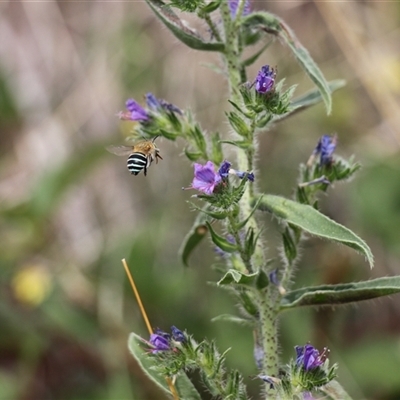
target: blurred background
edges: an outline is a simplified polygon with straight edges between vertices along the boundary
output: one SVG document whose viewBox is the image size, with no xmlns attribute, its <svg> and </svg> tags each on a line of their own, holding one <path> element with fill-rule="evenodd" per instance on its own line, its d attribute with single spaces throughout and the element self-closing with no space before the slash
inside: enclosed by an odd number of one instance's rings
<svg viewBox="0 0 400 400">
<path fill-rule="evenodd" d="M 40 2 L 1 1 L 0 8 L 0 400 L 55 399 L 148 400 L 164 398 L 143 375 L 127 351 L 127 337 L 131 331 L 148 336 L 120 260 L 126 257 L 153 326 L 168 330 L 171 324 L 189 332 L 198 340 L 216 337 L 220 351 L 233 347 L 227 357 L 228 365 L 241 371 L 249 385 L 249 395 L 258 400 L 259 383 L 250 378 L 257 373 L 253 360 L 252 335 L 248 329 L 209 320 L 222 313 L 238 313 L 227 294 L 206 283 L 218 278 L 210 266 L 216 260 L 211 246 L 206 240 L 191 257 L 191 267 L 185 270 L 176 253 L 195 216 L 186 203 L 192 193 L 180 191 L 192 181 L 192 166 L 182 154 L 183 142 L 157 141 L 164 160 L 152 166 L 147 177 L 129 175 L 125 160 L 104 151 L 106 145 L 123 143 L 126 126 L 115 117 L 129 96 L 141 101 L 148 91 L 182 108 L 191 108 L 204 129 L 226 135 L 228 128 L 222 114 L 228 109 L 225 83 L 206 64 L 220 62 L 218 55 L 187 50 L 159 23 L 143 1 L 78 2 L 50 1 Z M 326 283 L 337 283 L 400 274 L 399 228 L 400 224 L 400 2 L 375 1 L 321 2 L 307 1 L 274 2 L 253 0 L 252 8 L 274 12 L 291 26 L 329 79 L 344 78 L 349 84 L 333 95 L 333 114 L 327 118 L 322 104 L 294 116 L 261 135 L 256 179 L 260 190 L 291 197 L 300 162 L 305 162 L 322 134 L 338 132 L 339 141 L 337 153 L 347 158 L 354 154 L 364 167 L 350 183 L 335 185 L 321 201 L 322 209 L 334 219 L 348 226 L 368 242 L 376 258 L 376 267 L 371 272 L 363 257 L 344 247 L 310 238 L 303 246 L 304 259 L 299 266 L 296 287 Z M 280 331 L 283 362 L 294 356 L 293 347 L 310 341 L 318 347 L 329 346 L 332 360 L 339 363 L 339 380 L 355 399 L 400 400 L 400 296 L 333 310 L 297 310 L 283 314 Z M 288 50 L 276 40 L 248 74 L 252 80 L 263 63 L 278 67 L 278 78 L 287 77 L 287 85 L 298 83 L 297 96 L 313 87 Z M 260 214 L 265 223 L 271 258 L 279 254 L 274 250 L 279 238 L 274 221 Z"/>
</svg>

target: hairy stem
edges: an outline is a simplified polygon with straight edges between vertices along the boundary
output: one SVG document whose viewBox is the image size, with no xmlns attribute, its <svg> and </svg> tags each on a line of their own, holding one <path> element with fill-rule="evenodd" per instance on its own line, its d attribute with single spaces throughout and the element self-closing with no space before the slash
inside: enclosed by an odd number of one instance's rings
<svg viewBox="0 0 400 400">
<path fill-rule="evenodd" d="M 261 343 L 264 355 L 263 366 L 263 374 L 271 376 L 278 376 L 278 345 L 277 322 L 277 296 L 274 295 L 274 289 L 271 284 L 266 292 L 263 291 L 257 292 L 257 301 L 259 312 L 260 331 L 262 336 Z M 220 7 L 223 20 L 225 35 L 225 59 L 230 91 L 230 99 L 235 103 L 239 105 L 243 103 L 240 93 L 239 86 L 244 82 L 241 82 L 240 65 L 240 54 L 239 39 L 237 21 L 232 22 L 229 8 L 227 2 L 222 2 Z M 253 144 L 252 149 L 247 151 L 237 148 L 237 161 L 239 169 L 245 171 L 252 171 L 256 147 L 254 142 L 255 138 L 253 134 Z M 262 240 L 258 240 L 252 262 L 253 269 L 256 271 L 264 267 L 266 263 L 263 249 Z M 250 204 L 254 194 L 248 187 L 252 185 L 247 185 L 247 189 L 240 202 L 241 218 L 245 218 L 250 214 L 252 209 Z M 259 232 L 259 228 L 256 220 L 253 216 L 248 223 L 248 228 L 253 228 L 254 232 Z M 267 397 L 273 396 L 267 384 L 265 388 Z M 242 10 L 245 2 L 241 1 L 239 9 Z M 249 120 L 249 124 L 253 123 Z"/>
</svg>

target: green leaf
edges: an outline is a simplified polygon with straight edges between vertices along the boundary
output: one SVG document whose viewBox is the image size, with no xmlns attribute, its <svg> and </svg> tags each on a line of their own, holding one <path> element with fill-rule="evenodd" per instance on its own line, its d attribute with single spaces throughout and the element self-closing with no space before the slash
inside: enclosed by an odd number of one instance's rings
<svg viewBox="0 0 400 400">
<path fill-rule="evenodd" d="M 291 291 L 285 294 L 281 301 L 281 309 L 286 309 L 304 306 L 323 306 L 338 305 L 367 300 L 398 293 L 400 293 L 400 276 L 386 277 L 360 282 L 332 285 L 324 285 L 313 287 L 307 287 Z"/>
<path fill-rule="evenodd" d="M 211 319 L 212 322 L 217 322 L 221 321 L 226 322 L 230 322 L 244 326 L 248 326 L 253 327 L 255 324 L 255 322 L 249 319 L 247 319 L 228 314 L 223 314 L 218 316 Z"/>
<path fill-rule="evenodd" d="M 296 98 L 291 102 L 289 107 L 291 111 L 285 112 L 287 113 L 281 115 L 277 115 L 273 117 L 273 121 L 275 122 L 279 120 L 282 120 L 295 114 L 300 111 L 308 108 L 316 104 L 317 104 L 323 100 L 320 91 L 317 89 L 313 89 L 300 96 Z M 345 86 L 347 81 L 338 79 L 338 80 L 329 81 L 328 84 L 331 93 Z"/>
<path fill-rule="evenodd" d="M 206 221 L 206 224 L 211 234 L 211 238 L 214 244 L 216 245 L 222 250 L 228 253 L 232 253 L 238 250 L 236 245 L 231 243 L 227 240 L 215 232 L 212 227 L 208 221 Z"/>
<path fill-rule="evenodd" d="M 223 158 L 223 153 L 222 149 L 221 140 L 220 136 L 218 132 L 214 132 L 216 133 L 212 134 L 211 141 L 212 146 L 211 153 L 212 154 L 211 158 L 214 163 L 214 164 L 219 165 L 222 163 L 224 156 Z"/>
<path fill-rule="evenodd" d="M 173 131 L 166 130 L 162 128 L 158 128 L 160 129 L 157 129 L 156 133 L 170 140 L 175 141 L 178 136 L 179 135 L 175 132 L 171 132 Z"/>
<path fill-rule="evenodd" d="M 322 101 L 322 97 L 320 92 L 317 89 L 311 90 L 296 98 L 291 102 L 291 108 L 295 110 L 302 109 L 309 107 Z M 342 88 L 346 85 L 346 81 L 342 79 L 338 79 L 331 81 L 327 82 L 330 92 L 332 93 L 337 90 Z"/>
<path fill-rule="evenodd" d="M 251 130 L 249 126 L 248 122 L 247 122 L 241 118 L 239 114 L 234 112 L 230 112 L 226 114 L 230 124 L 236 133 L 245 138 L 249 138 L 251 135 Z"/>
<path fill-rule="evenodd" d="M 265 272 L 261 270 L 258 272 L 250 274 L 245 274 L 233 269 L 229 269 L 226 273 L 217 283 L 219 285 L 230 285 L 232 284 L 245 286 L 250 287 L 254 287 L 258 289 L 262 289 L 268 286 L 269 282 L 268 278 L 265 273 Z"/>
<path fill-rule="evenodd" d="M 330 114 L 332 106 L 331 95 L 329 87 L 322 73 L 317 65 L 313 60 L 308 52 L 299 41 L 290 27 L 285 24 L 283 20 L 272 14 L 264 12 L 257 12 L 248 15 L 247 17 L 243 18 L 243 23 L 250 25 L 257 29 L 261 30 L 278 37 L 290 48 L 299 64 L 318 88 L 327 110 L 327 114 Z"/>
<path fill-rule="evenodd" d="M 341 243 L 362 253 L 367 259 L 372 269 L 373 266 L 373 256 L 370 249 L 366 243 L 349 229 L 332 220 L 311 206 L 302 204 L 296 202 L 279 196 L 271 195 L 263 195 L 262 199 L 259 204 L 259 209 L 267 211 L 295 226 L 313 235 L 323 238 Z M 256 204 L 255 199 L 252 204 Z"/>
<path fill-rule="evenodd" d="M 238 231 L 244 227 L 249 221 L 252 217 L 255 211 L 257 210 L 261 200 L 262 200 L 262 196 L 260 196 L 256 202 L 252 210 L 246 218 L 242 221 L 238 223 L 235 227 L 237 231 Z"/>
<path fill-rule="evenodd" d="M 248 292 L 248 291 L 243 288 L 242 289 L 238 294 L 238 298 L 245 311 L 251 316 L 254 317 L 259 318 L 259 311 L 258 307 L 253 300 L 253 299 Z"/>
<path fill-rule="evenodd" d="M 207 207 L 201 208 L 190 202 L 189 202 L 192 207 L 196 210 L 206 214 L 207 215 L 211 218 L 221 220 L 225 219 L 230 214 L 226 211 L 218 211 L 210 210 L 210 207 Z"/>
<path fill-rule="evenodd" d="M 273 42 L 271 41 L 267 43 L 261 48 L 261 49 L 251 56 L 246 59 L 242 62 L 242 66 L 245 67 L 252 65 L 270 45 Z"/>
<path fill-rule="evenodd" d="M 245 150 L 246 150 L 252 147 L 252 143 L 250 141 L 242 140 L 244 141 L 226 140 L 222 140 L 221 143 L 229 144 L 242 149 Z"/>
<path fill-rule="evenodd" d="M 345 391 L 342 387 L 336 380 L 332 380 L 332 381 L 327 384 L 328 385 L 323 386 L 318 390 L 323 393 L 324 393 L 325 397 L 323 398 L 326 400 L 352 400 L 352 399 Z"/>
<path fill-rule="evenodd" d="M 197 147 L 203 156 L 207 157 L 207 144 L 205 140 L 204 136 L 199 126 L 197 124 L 190 132 L 197 146 Z"/>
<path fill-rule="evenodd" d="M 156 360 L 152 359 L 146 351 L 142 348 L 143 340 L 142 338 L 134 333 L 131 333 L 128 340 L 128 347 L 131 353 L 147 377 L 160 388 L 171 396 L 173 396 L 168 386 L 166 378 L 157 372 L 156 367 Z M 183 400 L 201 400 L 201 397 L 185 373 L 181 373 L 176 376 L 175 387 L 179 395 L 179 398 Z"/>
<path fill-rule="evenodd" d="M 296 246 L 294 238 L 292 236 L 292 232 L 287 226 L 282 234 L 282 238 L 283 246 L 285 254 L 286 257 L 290 264 L 296 257 L 297 255 L 297 246 Z"/>
<path fill-rule="evenodd" d="M 128 341 L 128 347 L 131 353 L 141 368 L 146 374 L 150 380 L 151 380 L 161 389 L 169 394 L 171 394 L 165 377 L 160 374 L 154 370 L 155 364 L 155 360 L 151 359 L 148 354 L 144 351 L 142 347 L 143 343 L 143 339 L 135 333 L 130 333 Z"/>
<path fill-rule="evenodd" d="M 184 151 L 187 158 L 191 161 L 195 162 L 202 158 L 202 153 L 198 152 L 192 152 L 185 148 Z"/>
<path fill-rule="evenodd" d="M 159 0 L 146 0 L 147 3 L 157 16 L 176 37 L 190 48 L 198 50 L 213 51 L 224 52 L 224 44 L 219 42 L 210 42 L 206 41 L 195 31 L 189 28 L 174 12 L 167 4 Z"/>
<path fill-rule="evenodd" d="M 207 226 L 204 224 L 208 217 L 205 213 L 199 213 L 191 229 L 185 237 L 178 252 L 179 256 L 182 260 L 183 264 L 188 268 L 188 259 L 193 250 L 194 250 L 205 236 L 207 232 Z M 208 205 L 205 206 L 208 207 Z"/>
<path fill-rule="evenodd" d="M 210 13 L 214 11 L 219 8 L 220 4 L 222 0 L 218 0 L 216 1 L 212 1 L 204 6 L 200 9 L 200 12 L 206 13 Z"/>
</svg>

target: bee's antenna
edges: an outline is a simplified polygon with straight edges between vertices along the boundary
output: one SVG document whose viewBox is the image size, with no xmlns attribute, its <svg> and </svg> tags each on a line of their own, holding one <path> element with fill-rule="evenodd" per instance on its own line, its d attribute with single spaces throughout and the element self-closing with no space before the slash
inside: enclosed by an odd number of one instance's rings
<svg viewBox="0 0 400 400">
<path fill-rule="evenodd" d="M 154 144 L 155 140 L 161 135 L 158 135 L 154 137 L 152 141 Z"/>
</svg>

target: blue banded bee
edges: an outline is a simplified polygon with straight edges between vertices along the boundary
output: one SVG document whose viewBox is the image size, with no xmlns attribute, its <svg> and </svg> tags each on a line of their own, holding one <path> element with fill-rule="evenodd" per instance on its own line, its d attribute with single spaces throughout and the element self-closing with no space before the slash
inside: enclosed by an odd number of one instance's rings
<svg viewBox="0 0 400 400">
<path fill-rule="evenodd" d="M 145 140 L 137 143 L 132 146 L 121 145 L 119 146 L 109 146 L 105 148 L 112 153 L 119 156 L 124 156 L 129 155 L 127 162 L 127 166 L 132 175 L 138 175 L 143 169 L 145 177 L 147 174 L 147 170 L 151 164 L 155 160 L 158 164 L 158 158 L 162 159 L 159 153 L 159 150 L 154 143 L 155 139 L 159 136 L 157 136 L 152 140 Z"/>
</svg>

